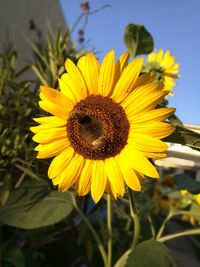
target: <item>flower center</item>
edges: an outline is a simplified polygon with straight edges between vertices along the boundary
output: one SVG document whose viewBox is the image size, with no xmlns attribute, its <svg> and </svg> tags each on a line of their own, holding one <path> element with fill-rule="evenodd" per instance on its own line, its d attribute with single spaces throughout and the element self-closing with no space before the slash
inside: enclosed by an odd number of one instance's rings
<svg viewBox="0 0 200 267">
<path fill-rule="evenodd" d="M 74 108 L 71 112 L 66 124 L 68 137 L 72 146 L 76 152 L 82 155 L 86 158 L 93 159 L 93 160 L 104 159 L 117 155 L 124 147 L 127 143 L 128 135 L 130 126 L 126 115 L 122 107 L 118 103 L 114 102 L 111 98 L 98 95 L 91 95 L 86 98 L 80 101 L 76 104 Z"/>
</svg>

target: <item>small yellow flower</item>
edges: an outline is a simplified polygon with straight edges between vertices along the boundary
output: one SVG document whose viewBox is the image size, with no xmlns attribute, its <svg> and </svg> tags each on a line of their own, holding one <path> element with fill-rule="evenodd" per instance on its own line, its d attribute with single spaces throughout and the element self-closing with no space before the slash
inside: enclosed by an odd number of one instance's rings
<svg viewBox="0 0 200 267">
<path fill-rule="evenodd" d="M 165 54 L 162 49 L 159 49 L 158 52 L 152 52 L 148 57 L 145 68 L 149 71 L 153 72 L 155 74 L 155 78 L 158 80 L 163 81 L 164 85 L 164 90 L 168 92 L 171 95 L 173 95 L 172 90 L 173 86 L 177 83 L 173 80 L 180 77 L 179 76 L 179 64 L 175 64 L 175 57 L 171 56 L 170 52 L 168 51 L 167 50 Z"/>
<path fill-rule="evenodd" d="M 188 196 L 189 197 L 199 205 L 200 205 L 200 194 L 192 194 L 190 193 L 186 190 L 182 190 L 180 191 L 183 196 Z"/>
<path fill-rule="evenodd" d="M 191 203 L 191 204 L 194 203 L 199 206 L 200 204 L 200 194 L 192 194 L 190 193 L 186 190 L 182 190 L 180 191 L 181 195 L 182 195 L 187 197 Z M 182 216 L 182 220 L 184 221 L 188 221 L 193 225 L 199 224 L 200 226 L 200 220 L 198 215 L 198 219 L 197 217 L 193 215 L 183 214 Z"/>
<path fill-rule="evenodd" d="M 48 175 L 54 185 L 58 185 L 59 191 L 65 191 L 74 186 L 78 195 L 83 196 L 90 192 L 94 201 L 98 202 L 106 190 L 112 197 L 123 196 L 125 189 L 125 184 L 132 189 L 137 191 L 141 190 L 140 180 L 144 175 L 155 178 L 159 176 L 155 168 L 147 158 L 165 157 L 166 144 L 160 140 L 173 132 L 175 127 L 164 121 L 176 110 L 172 108 L 164 108 L 154 109 L 167 93 L 161 90 L 163 85 L 159 82 L 152 82 L 152 75 L 146 74 L 140 75 L 143 62 L 143 58 L 136 59 L 128 64 L 129 52 L 125 52 L 115 63 L 114 51 L 110 51 L 104 58 L 102 64 L 98 62 L 93 53 L 89 53 L 79 59 L 77 66 L 68 58 L 65 64 L 67 72 L 59 78 L 60 91 L 45 86 L 41 86 L 40 100 L 39 104 L 41 108 L 53 116 L 33 119 L 41 125 L 30 128 L 35 134 L 32 139 L 40 144 L 34 149 L 38 152 L 37 157 L 42 159 L 54 157 L 48 171 Z"/>
</svg>

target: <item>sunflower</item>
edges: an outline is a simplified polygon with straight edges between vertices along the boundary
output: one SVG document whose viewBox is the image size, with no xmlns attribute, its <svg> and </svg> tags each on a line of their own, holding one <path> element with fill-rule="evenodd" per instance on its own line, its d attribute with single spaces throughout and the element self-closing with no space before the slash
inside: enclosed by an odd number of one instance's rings
<svg viewBox="0 0 200 267">
<path fill-rule="evenodd" d="M 157 52 L 153 52 L 149 54 L 148 59 L 146 63 L 145 69 L 154 73 L 156 79 L 164 82 L 164 87 L 163 89 L 169 93 L 171 95 L 173 95 L 172 90 L 173 86 L 177 83 L 173 80 L 180 77 L 178 73 L 179 71 L 179 64 L 175 64 L 175 57 L 171 56 L 170 52 L 168 51 L 167 50 L 165 54 L 162 49 L 158 49 L 160 50 Z"/>
<path fill-rule="evenodd" d="M 32 139 L 40 144 L 34 149 L 38 151 L 37 158 L 42 159 L 54 157 L 48 170 L 48 176 L 60 191 L 65 191 L 74 186 L 78 195 L 83 196 L 90 192 L 94 201 L 98 203 L 104 192 L 108 192 L 115 199 L 119 196 L 123 196 L 125 189 L 125 184 L 133 190 L 137 191 L 141 190 L 140 180 L 145 176 L 155 178 L 159 177 L 156 169 L 147 158 L 164 157 L 167 146 L 161 139 L 175 131 L 173 125 L 163 121 L 174 112 L 174 108 L 164 108 L 154 109 L 167 93 L 161 90 L 163 83 L 152 81 L 152 75 L 146 74 L 140 75 L 143 62 L 143 58 L 136 59 L 128 64 L 129 52 L 124 52 L 116 63 L 113 51 L 109 51 L 104 58 L 101 65 L 91 52 L 81 57 L 76 66 L 70 59 L 66 59 L 65 66 L 67 72 L 63 74 L 59 80 L 60 91 L 45 86 L 41 86 L 39 107 L 52 115 L 34 119 L 39 125 L 30 128 L 35 134 Z"/>
</svg>

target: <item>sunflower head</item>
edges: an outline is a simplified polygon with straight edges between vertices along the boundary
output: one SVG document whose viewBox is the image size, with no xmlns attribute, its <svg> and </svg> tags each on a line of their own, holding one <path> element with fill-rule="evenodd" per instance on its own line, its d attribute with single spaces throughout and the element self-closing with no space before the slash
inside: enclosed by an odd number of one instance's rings
<svg viewBox="0 0 200 267">
<path fill-rule="evenodd" d="M 164 85 L 164 86 L 163 90 L 167 91 L 170 95 L 173 95 L 172 90 L 174 85 L 176 84 L 175 79 L 180 77 L 178 73 L 179 73 L 179 64 L 175 64 L 175 57 L 171 56 L 170 52 L 168 50 L 164 53 L 162 49 L 159 49 L 158 52 L 153 52 L 149 55 L 146 63 L 144 67 L 144 71 L 150 72 L 154 73 L 155 80 L 159 81 L 163 81 Z"/>
<path fill-rule="evenodd" d="M 94 201 L 98 203 L 104 192 L 108 192 L 112 197 L 123 196 L 126 186 L 137 191 L 141 190 L 140 182 L 145 176 L 158 178 L 158 173 L 148 158 L 164 157 L 167 146 L 161 139 L 174 132 L 174 127 L 165 120 L 174 112 L 174 108 L 156 108 L 157 104 L 168 94 L 162 90 L 162 83 L 153 81 L 152 75 L 146 74 L 141 75 L 141 70 L 144 58 L 139 58 L 128 63 L 129 52 L 124 52 L 116 63 L 113 51 L 109 51 L 100 64 L 92 52 L 85 56 L 81 57 L 76 65 L 68 58 L 65 64 L 66 71 L 59 80 L 60 91 L 41 85 L 39 106 L 50 115 L 34 119 L 39 125 L 30 128 L 34 133 L 33 140 L 40 144 L 35 148 L 37 152 L 37 158 L 53 158 L 48 171 L 48 176 L 61 192 L 74 187 L 78 195 L 83 196 L 90 192 Z"/>
</svg>

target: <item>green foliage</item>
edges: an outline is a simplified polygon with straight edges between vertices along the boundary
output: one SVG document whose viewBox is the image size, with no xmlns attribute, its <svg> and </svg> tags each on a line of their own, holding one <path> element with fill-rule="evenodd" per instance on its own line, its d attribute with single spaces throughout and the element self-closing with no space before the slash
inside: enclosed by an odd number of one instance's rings
<svg viewBox="0 0 200 267">
<path fill-rule="evenodd" d="M 70 31 L 67 29 L 63 35 L 60 29 L 54 34 L 49 24 L 48 30 L 49 29 L 48 33 L 47 44 L 40 44 L 38 45 L 28 40 L 33 51 L 35 56 L 35 62 L 31 66 L 34 72 L 42 84 L 49 86 L 53 88 L 58 88 L 58 79 L 62 74 L 65 70 L 64 65 L 65 59 L 69 58 L 76 62 L 81 55 L 83 54 L 84 50 L 78 51 L 75 50 L 71 41 L 70 36 Z"/>
<path fill-rule="evenodd" d="M 166 246 L 159 242 L 154 240 L 149 240 L 141 243 L 128 255 L 127 263 L 123 266 L 126 267 L 147 267 L 151 266 L 158 267 L 176 267 L 177 265 L 174 260 L 171 256 Z"/>
<path fill-rule="evenodd" d="M 182 215 L 187 215 L 188 221 L 192 222 L 193 224 L 197 223 L 198 225 L 200 222 L 200 205 L 198 200 L 197 202 L 199 191 L 200 193 L 200 183 L 196 181 L 188 175 L 186 174 L 181 174 L 179 175 L 174 175 L 173 180 L 175 185 L 178 190 L 185 190 L 181 195 L 180 191 L 176 191 L 171 194 L 169 194 L 169 197 L 172 201 L 173 205 L 171 205 L 169 209 L 170 209 L 171 216 Z"/>
<path fill-rule="evenodd" d="M 180 126 L 176 126 L 176 130 L 171 135 L 164 139 L 164 141 L 174 143 L 176 143 L 187 146 L 193 149 L 200 151 L 200 134 L 185 128 L 186 127 Z"/>
<path fill-rule="evenodd" d="M 177 189 L 184 189 L 190 192 L 191 193 L 195 194 L 200 193 L 200 182 L 199 182 L 195 180 L 190 176 L 187 174 L 178 174 L 173 177 L 174 184 L 175 184 Z"/>
<path fill-rule="evenodd" d="M 40 252 L 33 251 L 27 250 L 23 250 L 22 248 L 15 246 L 16 247 L 12 246 L 10 248 L 10 244 L 8 242 L 4 243 L 5 244 L 0 243 L 0 262 L 1 266 L 8 267 L 27 267 L 25 266 L 32 267 L 36 267 L 45 266 L 40 263 L 44 262 L 44 258 Z"/>
<path fill-rule="evenodd" d="M 143 25 L 133 24 L 128 24 L 126 27 L 124 35 L 124 40 L 125 44 L 130 51 L 133 58 L 138 55 L 143 54 L 148 54 L 152 52 L 154 47 L 153 39 L 151 35 L 146 29 Z"/>
<path fill-rule="evenodd" d="M 20 249 L 18 248 L 17 248 L 10 250 L 5 256 L 5 266 L 10 266 L 11 263 L 11 266 L 19 267 L 23 267 L 27 266 L 25 264 L 25 259 L 24 255 Z"/>
<path fill-rule="evenodd" d="M 70 198 L 69 194 L 65 193 L 61 193 L 56 191 L 50 191 L 50 187 L 49 187 L 47 182 L 43 180 L 38 181 L 31 179 L 33 180 L 26 181 L 17 189 L 13 190 L 7 202 L 4 206 L 0 208 L 0 222 L 9 225 L 21 228 L 28 229 L 33 229 L 43 227 L 54 224 L 64 219 L 70 214 L 72 210 L 72 206 L 70 202 Z"/>
<path fill-rule="evenodd" d="M 1 156 L 0 161 L 0 175 L 1 179 L 0 188 L 0 196 L 1 204 L 5 204 L 9 195 L 10 190 L 17 179 L 22 178 L 23 174 L 15 164 L 23 159 L 26 165 L 30 165 L 33 160 L 33 143 L 31 142 L 29 130 L 31 120 L 35 113 L 37 98 L 36 89 L 32 80 L 23 80 L 21 76 L 26 75 L 29 65 L 19 70 L 17 66 L 17 52 L 11 47 L 6 47 L 4 51 L 0 54 L 0 132 L 0 152 Z M 23 168 L 24 163 L 20 162 L 20 163 Z"/>
</svg>

